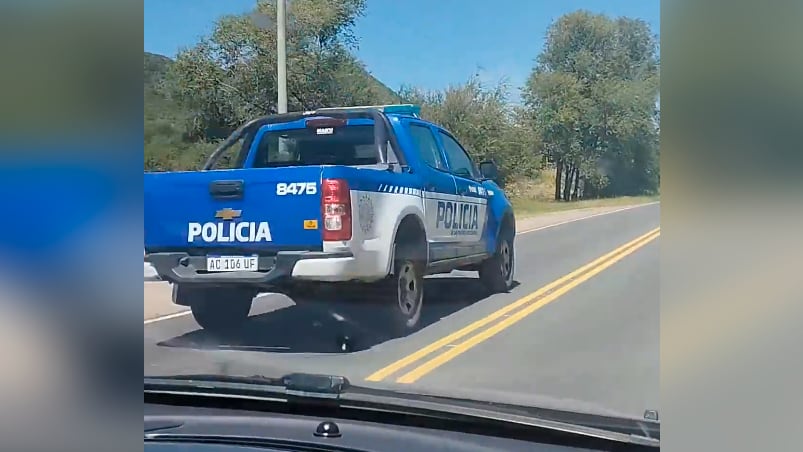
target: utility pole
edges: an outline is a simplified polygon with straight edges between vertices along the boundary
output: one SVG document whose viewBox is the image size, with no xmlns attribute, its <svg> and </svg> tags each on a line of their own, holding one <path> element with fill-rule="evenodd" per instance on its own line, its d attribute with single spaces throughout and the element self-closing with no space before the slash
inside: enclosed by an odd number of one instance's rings
<svg viewBox="0 0 803 452">
<path fill-rule="evenodd" d="M 277 77 L 278 85 L 277 89 L 278 95 L 278 104 L 277 102 L 278 114 L 287 113 L 287 78 L 286 55 L 286 0 L 277 0 Z"/>
</svg>

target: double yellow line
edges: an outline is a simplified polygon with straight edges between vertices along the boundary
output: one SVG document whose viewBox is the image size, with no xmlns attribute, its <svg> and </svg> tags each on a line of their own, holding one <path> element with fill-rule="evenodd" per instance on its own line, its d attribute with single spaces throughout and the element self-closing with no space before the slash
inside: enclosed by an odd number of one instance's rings
<svg viewBox="0 0 803 452">
<path fill-rule="evenodd" d="M 528 295 L 462 328 L 375 372 L 367 377 L 366 381 L 379 382 L 421 361 L 428 356 L 438 352 L 435 356 L 413 368 L 396 379 L 397 383 L 413 383 L 430 372 L 523 319 L 530 314 L 555 300 L 575 287 L 581 284 L 652 241 L 660 235 L 659 227 L 625 244 Z M 507 317 L 487 328 L 482 328 L 507 315 Z M 460 342 L 456 342 L 475 332 L 477 333 Z"/>
</svg>

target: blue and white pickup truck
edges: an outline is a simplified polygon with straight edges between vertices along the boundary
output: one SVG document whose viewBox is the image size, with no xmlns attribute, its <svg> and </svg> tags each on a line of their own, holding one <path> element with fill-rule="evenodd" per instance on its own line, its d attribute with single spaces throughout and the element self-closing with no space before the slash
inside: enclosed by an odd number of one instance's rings
<svg viewBox="0 0 803 452">
<path fill-rule="evenodd" d="M 144 174 L 145 257 L 162 279 L 173 283 L 173 302 L 190 307 L 198 324 L 211 331 L 232 331 L 248 317 L 253 298 L 264 290 L 291 294 L 324 283 L 374 283 L 382 289 L 379 303 L 386 307 L 395 332 L 402 334 L 416 327 L 421 316 L 425 275 L 450 272 L 455 269 L 479 271 L 480 280 L 493 292 L 509 291 L 513 283 L 515 220 L 511 204 L 496 181 L 498 176 L 494 162 L 484 162 L 477 166 L 454 137 L 440 126 L 420 119 L 418 105 L 331 108 L 267 116 L 253 120 L 235 131 L 211 156 L 201 171 Z M 227 156 L 228 169 L 218 168 Z"/>
</svg>

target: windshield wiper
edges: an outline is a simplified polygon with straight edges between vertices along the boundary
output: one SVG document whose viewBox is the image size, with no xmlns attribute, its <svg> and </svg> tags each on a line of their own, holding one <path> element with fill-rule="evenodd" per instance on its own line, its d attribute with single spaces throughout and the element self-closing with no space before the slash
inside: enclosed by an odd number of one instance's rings
<svg viewBox="0 0 803 452">
<path fill-rule="evenodd" d="M 291 397 L 338 399 L 343 392 L 351 386 L 347 378 L 342 376 L 302 373 L 292 373 L 277 378 L 260 375 L 244 376 L 238 376 L 207 374 L 200 374 L 178 375 L 145 378 L 145 389 L 162 389 L 166 383 L 180 383 L 182 387 L 193 386 L 201 388 L 220 388 L 221 384 L 248 385 L 258 385 L 261 391 L 284 394 Z"/>
</svg>

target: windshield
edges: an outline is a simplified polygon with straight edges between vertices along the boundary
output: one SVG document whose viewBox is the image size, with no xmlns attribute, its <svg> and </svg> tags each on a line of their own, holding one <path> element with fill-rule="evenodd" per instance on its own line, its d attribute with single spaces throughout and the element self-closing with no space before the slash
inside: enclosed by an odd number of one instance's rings
<svg viewBox="0 0 803 452">
<path fill-rule="evenodd" d="M 147 377 L 194 374 L 277 377 L 296 372 L 345 376 L 352 384 L 402 392 L 638 418 L 659 407 L 659 245 L 660 231 L 659 104 L 659 1 L 623 3 L 599 11 L 577 10 L 564 2 L 513 2 L 488 21 L 487 2 L 467 0 L 445 20 L 443 10 L 411 8 L 407 3 L 345 0 L 336 13 L 324 14 L 332 1 L 287 2 L 286 84 L 278 74 L 276 1 L 222 2 L 213 9 L 149 0 L 145 4 L 145 161 L 144 372 Z M 199 166 L 239 126 L 266 115 L 372 105 L 385 113 L 394 157 L 383 158 L 371 122 L 339 123 L 331 109 L 308 114 L 323 125 L 306 128 L 298 116 L 256 126 L 209 172 Z"/>
</svg>

